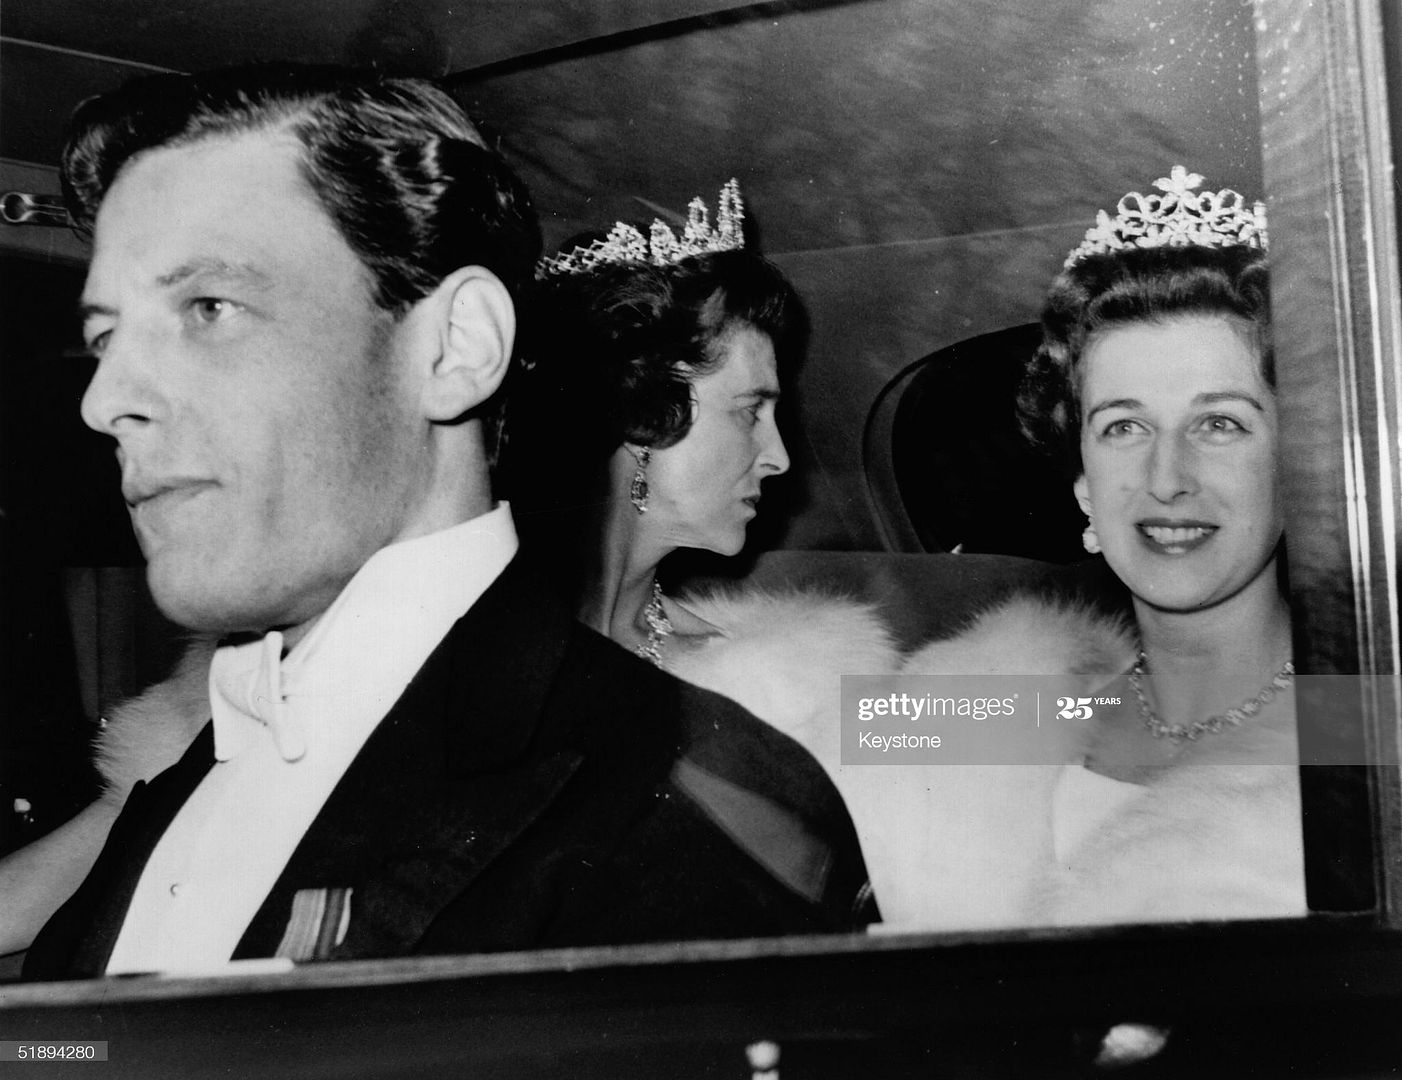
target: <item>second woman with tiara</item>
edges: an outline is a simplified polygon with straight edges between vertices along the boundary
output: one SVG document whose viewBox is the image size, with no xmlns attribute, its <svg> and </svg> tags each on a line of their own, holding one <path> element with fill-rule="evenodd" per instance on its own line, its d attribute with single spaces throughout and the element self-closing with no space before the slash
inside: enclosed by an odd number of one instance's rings
<svg viewBox="0 0 1402 1080">
<path fill-rule="evenodd" d="M 796 350 L 802 314 L 797 296 L 777 268 L 744 245 L 742 200 L 733 179 L 722 191 L 714 226 L 698 198 L 680 238 L 658 221 L 648 235 L 621 223 L 605 238 L 543 262 L 519 367 L 510 383 L 499 474 L 524 544 L 553 575 L 584 623 L 681 678 L 731 698 L 805 745 L 828 770 L 848 802 L 870 870 L 885 861 L 880 848 L 892 838 L 890 823 L 848 796 L 839 762 L 840 674 L 891 672 L 899 662 L 890 634 L 871 606 L 836 596 L 796 591 L 733 590 L 705 596 L 667 596 L 659 582 L 659 565 L 674 551 L 693 548 L 730 556 L 740 552 L 769 480 L 785 472 L 790 464 L 775 410 Z"/>
</svg>

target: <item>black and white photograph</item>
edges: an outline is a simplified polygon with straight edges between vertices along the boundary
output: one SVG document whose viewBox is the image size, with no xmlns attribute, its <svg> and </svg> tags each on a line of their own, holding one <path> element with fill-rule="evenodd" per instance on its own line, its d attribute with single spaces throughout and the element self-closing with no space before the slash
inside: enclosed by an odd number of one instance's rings
<svg viewBox="0 0 1402 1080">
<path fill-rule="evenodd" d="M 1402 1071 L 1402 187 L 1402 7 L 1378 0 L 8 0 L 0 24 L 0 1061 L 14 1076 L 407 1078 L 1386 1077 Z"/>
</svg>

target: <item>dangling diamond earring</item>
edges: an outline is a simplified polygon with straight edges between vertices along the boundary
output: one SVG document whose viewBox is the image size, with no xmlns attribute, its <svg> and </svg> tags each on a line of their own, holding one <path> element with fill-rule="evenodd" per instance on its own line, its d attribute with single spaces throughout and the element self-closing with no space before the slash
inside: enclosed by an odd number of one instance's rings
<svg viewBox="0 0 1402 1080">
<path fill-rule="evenodd" d="M 638 514 L 644 514 L 648 508 L 647 503 L 649 491 L 646 475 L 646 470 L 650 460 L 650 447 L 643 446 L 635 455 L 637 466 L 629 488 L 629 499 Z"/>
<path fill-rule="evenodd" d="M 1083 546 L 1088 553 L 1093 555 L 1101 552 L 1101 547 L 1097 533 L 1095 529 L 1092 515 L 1087 511 L 1088 523 L 1082 534 Z"/>
</svg>

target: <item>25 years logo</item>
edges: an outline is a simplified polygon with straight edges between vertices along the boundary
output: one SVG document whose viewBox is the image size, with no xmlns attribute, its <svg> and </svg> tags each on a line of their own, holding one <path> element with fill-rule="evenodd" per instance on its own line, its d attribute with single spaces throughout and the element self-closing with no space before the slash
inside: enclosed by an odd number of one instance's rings
<svg viewBox="0 0 1402 1080">
<path fill-rule="evenodd" d="M 1073 720 L 1087 720 L 1093 717 L 1095 707 L 1114 706 L 1121 704 L 1121 699 L 1117 697 L 1057 697 L 1056 702 L 1058 709 L 1056 715 L 1058 719 Z"/>
</svg>

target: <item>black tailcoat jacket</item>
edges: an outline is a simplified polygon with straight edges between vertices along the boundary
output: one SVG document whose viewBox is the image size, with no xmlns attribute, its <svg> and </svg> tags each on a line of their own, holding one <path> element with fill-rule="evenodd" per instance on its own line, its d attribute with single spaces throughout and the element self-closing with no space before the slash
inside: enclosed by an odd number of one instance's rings
<svg viewBox="0 0 1402 1080">
<path fill-rule="evenodd" d="M 358 754 L 308 830 L 236 948 L 234 959 L 283 955 L 299 959 L 363 958 L 849 930 L 876 918 L 854 829 L 834 786 L 806 751 L 732 702 L 671 677 L 582 626 L 517 558 L 451 629 Z M 102 975 L 144 865 L 168 824 L 214 763 L 212 725 L 207 725 L 179 763 L 132 792 L 89 878 L 43 930 L 26 957 L 26 978 L 78 978 Z"/>
</svg>

